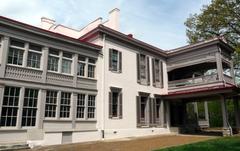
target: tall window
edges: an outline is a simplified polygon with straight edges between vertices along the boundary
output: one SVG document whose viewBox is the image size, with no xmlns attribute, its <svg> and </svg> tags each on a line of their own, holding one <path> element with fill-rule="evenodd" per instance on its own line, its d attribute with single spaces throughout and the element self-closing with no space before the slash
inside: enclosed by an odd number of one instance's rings
<svg viewBox="0 0 240 151">
<path fill-rule="evenodd" d="M 88 108 L 87 117 L 90 118 L 95 118 L 95 96 L 93 95 L 88 95 Z"/>
<path fill-rule="evenodd" d="M 59 51 L 50 49 L 48 59 L 48 70 L 52 71 L 56 71 L 57 72 L 58 71 L 59 57 Z"/>
<path fill-rule="evenodd" d="M 84 118 L 85 104 L 85 94 L 78 94 L 77 103 L 77 111 L 76 118 Z"/>
<path fill-rule="evenodd" d="M 2 107 L 1 120 L 0 126 L 16 126 L 18 110 L 19 100 L 20 92 L 20 88 L 16 87 L 5 87 L 4 92 Z"/>
<path fill-rule="evenodd" d="M 45 112 L 45 117 L 49 117 L 53 118 L 56 117 L 57 101 L 57 93 L 59 92 L 55 91 L 47 91 L 46 97 Z"/>
<path fill-rule="evenodd" d="M 41 46 L 36 45 L 34 44 L 30 44 L 29 47 L 27 61 L 27 66 L 29 67 L 36 68 L 40 68 L 40 64 L 41 60 L 42 50 Z"/>
<path fill-rule="evenodd" d="M 140 73 L 141 79 L 146 79 L 146 56 L 142 54 L 140 56 Z"/>
<path fill-rule="evenodd" d="M 83 76 L 84 78 L 85 74 L 86 61 L 86 57 L 80 56 L 78 58 L 78 70 L 77 75 L 79 76 Z"/>
<path fill-rule="evenodd" d="M 163 66 L 162 61 L 158 60 L 160 59 L 154 59 L 153 57 L 152 62 L 152 66 L 153 72 L 152 70 L 153 74 L 153 86 L 159 87 L 162 88 L 163 86 Z"/>
<path fill-rule="evenodd" d="M 96 60 L 94 59 L 89 58 L 88 61 L 88 77 L 93 78 L 95 78 L 95 66 Z"/>
<path fill-rule="evenodd" d="M 149 62 L 149 57 L 143 54 L 137 54 L 137 81 L 138 83 L 146 85 L 150 85 L 150 77 Z"/>
<path fill-rule="evenodd" d="M 72 54 L 63 52 L 62 63 L 62 73 L 66 73 L 70 74 L 71 73 L 72 59 Z"/>
<path fill-rule="evenodd" d="M 68 118 L 70 117 L 70 113 L 71 99 L 71 93 L 61 92 L 61 96 L 60 109 L 60 118 Z"/>
<path fill-rule="evenodd" d="M 22 126 L 35 126 L 36 122 L 37 107 L 38 95 L 38 90 L 34 89 L 25 89 L 24 100 L 23 106 L 22 119 Z"/>
<path fill-rule="evenodd" d="M 119 88 L 111 88 L 111 92 L 109 92 L 109 118 L 122 118 L 122 96 L 121 89 Z"/>
<path fill-rule="evenodd" d="M 114 49 L 109 49 L 109 69 L 110 71 L 121 72 L 122 68 L 121 70 L 122 66 L 122 54 L 121 52 Z"/>
<path fill-rule="evenodd" d="M 10 46 L 8 54 L 8 62 L 9 64 L 22 65 L 23 63 L 23 57 L 25 45 L 24 42 L 19 41 L 14 39 L 11 39 L 10 44 Z"/>
</svg>

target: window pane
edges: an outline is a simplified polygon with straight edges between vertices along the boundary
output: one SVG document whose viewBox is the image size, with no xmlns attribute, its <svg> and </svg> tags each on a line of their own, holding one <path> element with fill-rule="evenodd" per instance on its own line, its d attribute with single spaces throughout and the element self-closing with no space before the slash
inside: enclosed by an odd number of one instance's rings
<svg viewBox="0 0 240 151">
<path fill-rule="evenodd" d="M 8 59 L 8 63 L 11 64 L 22 65 L 23 59 L 23 55 L 24 51 L 20 49 L 13 48 L 9 48 Z"/>
<path fill-rule="evenodd" d="M 141 79 L 145 79 L 146 77 L 146 56 L 141 54 L 140 57 L 140 73 Z"/>
<path fill-rule="evenodd" d="M 79 62 L 78 65 L 78 70 L 77 75 L 82 76 L 86 75 L 85 74 L 85 63 L 83 63 Z"/>
<path fill-rule="evenodd" d="M 95 70 L 95 66 L 93 65 L 88 65 L 88 77 L 94 78 Z"/>
<path fill-rule="evenodd" d="M 69 118 L 70 116 L 70 111 L 71 97 L 71 93 L 62 92 L 61 95 L 60 110 L 60 118 Z"/>
<path fill-rule="evenodd" d="M 117 92 L 112 92 L 112 117 L 117 117 L 118 115 L 118 106 L 119 104 L 118 103 L 119 93 Z"/>
<path fill-rule="evenodd" d="M 19 98 L 20 92 L 20 88 L 16 87 L 5 87 L 3 101 L 1 117 L 1 121 L 0 126 L 16 126 L 17 116 L 18 110 Z"/>
<path fill-rule="evenodd" d="M 40 68 L 41 54 L 28 51 L 30 52 L 28 52 L 27 65 L 29 67 L 36 68 Z"/>
<path fill-rule="evenodd" d="M 59 58 L 57 57 L 49 56 L 48 59 L 48 70 L 53 71 L 58 71 L 58 66 Z"/>
<path fill-rule="evenodd" d="M 42 51 L 42 47 L 38 45 L 34 44 L 29 44 L 29 49 L 32 50 L 41 52 Z"/>
<path fill-rule="evenodd" d="M 94 118 L 95 116 L 95 96 L 91 95 L 89 95 L 88 98 L 88 111 L 87 109 L 88 113 L 88 116 L 86 117 L 90 118 Z"/>
<path fill-rule="evenodd" d="M 85 94 L 78 94 L 77 105 L 77 112 L 76 117 L 79 118 L 84 118 L 85 103 Z"/>
<path fill-rule="evenodd" d="M 47 91 L 46 99 L 45 110 L 45 117 L 56 117 L 56 113 L 57 99 L 57 91 Z"/>
<path fill-rule="evenodd" d="M 62 73 L 71 73 L 71 67 L 72 61 L 63 59 L 62 62 Z"/>
<path fill-rule="evenodd" d="M 117 71 L 118 69 L 118 51 L 114 50 L 112 50 L 112 54 L 111 58 L 112 64 L 112 69 L 113 71 Z"/>
<path fill-rule="evenodd" d="M 35 126 L 36 115 L 37 109 L 37 102 L 38 94 L 38 90 L 34 89 L 25 89 L 23 108 L 22 119 L 22 126 Z"/>
<path fill-rule="evenodd" d="M 10 44 L 12 46 L 20 47 L 24 48 L 24 44 L 25 46 L 24 42 L 14 39 L 11 39 Z"/>
</svg>

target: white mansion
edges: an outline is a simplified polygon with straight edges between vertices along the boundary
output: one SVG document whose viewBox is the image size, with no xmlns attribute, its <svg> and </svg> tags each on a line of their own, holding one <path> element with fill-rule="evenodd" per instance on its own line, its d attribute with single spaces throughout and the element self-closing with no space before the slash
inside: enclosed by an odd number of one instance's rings
<svg viewBox="0 0 240 151">
<path fill-rule="evenodd" d="M 228 135 L 232 127 L 240 128 L 240 113 L 237 88 L 234 78 L 233 62 L 230 56 L 235 50 L 220 38 L 216 38 L 172 50 L 166 51 L 136 39 L 131 34 L 127 35 L 119 32 L 119 9 L 113 9 L 109 14 L 109 19 L 103 22 L 101 17 L 79 30 L 63 26 L 48 18 L 42 18 L 41 27 L 36 27 L 0 16 L 0 143 L 25 142 L 29 144 L 44 145 L 101 140 L 105 139 L 166 134 L 171 133 L 171 127 L 187 127 L 187 113 L 186 104 L 192 104 L 200 127 L 209 127 L 208 98 L 218 98 L 222 106 L 223 134 Z M 228 121 L 226 102 L 226 98 L 233 98 L 235 107 L 236 125 L 230 125 Z M 197 107 L 199 103 L 204 103 L 204 115 L 200 114 Z"/>
</svg>

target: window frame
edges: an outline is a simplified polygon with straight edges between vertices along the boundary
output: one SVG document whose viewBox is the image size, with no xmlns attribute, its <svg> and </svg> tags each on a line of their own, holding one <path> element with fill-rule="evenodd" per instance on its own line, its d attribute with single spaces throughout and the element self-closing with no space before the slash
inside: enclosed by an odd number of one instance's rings
<svg viewBox="0 0 240 151">
<path fill-rule="evenodd" d="M 53 49 L 49 49 L 48 58 L 47 70 L 48 72 L 52 72 L 59 73 L 60 71 L 59 70 L 59 66 L 61 66 L 60 63 L 60 57 L 61 59 L 60 55 L 60 51 L 58 50 Z M 57 58 L 58 59 L 57 63 L 58 61 L 57 66 L 57 70 L 56 71 L 54 70 L 48 69 L 50 68 L 49 65 L 49 59 L 50 57 Z M 58 53 L 58 55 L 49 53 L 52 51 L 50 50 L 55 51 L 59 52 Z"/>
<path fill-rule="evenodd" d="M 87 97 L 87 112 L 86 119 L 95 120 L 96 118 L 96 95 L 90 94 L 88 94 Z M 90 97 L 94 98 L 92 101 L 90 98 Z M 93 115 L 93 117 L 90 117 L 90 115 Z M 90 111 L 91 108 L 92 111 Z"/>
<path fill-rule="evenodd" d="M 58 95 L 59 91 L 53 90 L 47 90 L 46 93 L 45 107 L 44 114 L 44 118 L 47 119 L 56 119 L 58 116 Z M 46 116 L 47 106 L 56 108 L 54 110 L 50 108 L 48 111 L 48 116 Z M 52 97 L 48 97 L 48 92 L 54 93 L 53 92 L 57 95 L 56 96 L 54 95 L 49 95 Z M 49 116 L 50 112 L 52 114 L 50 115 L 54 114 L 54 116 Z M 52 102 L 50 102 L 54 99 L 56 99 L 56 101 Z M 48 99 L 50 100 L 48 104 L 47 102 L 47 98 Z"/>
<path fill-rule="evenodd" d="M 39 89 L 38 91 L 38 89 L 26 88 L 25 87 L 24 97 L 22 109 L 23 111 L 21 117 L 22 121 L 21 119 L 21 126 L 24 127 L 36 127 L 37 121 L 38 104 Z M 25 125 L 23 125 L 24 118 L 22 117 L 24 117 L 23 114 L 25 114 L 24 111 L 24 109 L 28 110 L 32 110 L 32 114 L 31 113 L 30 120 L 31 118 L 31 123 L 30 125 L 26 124 L 28 123 L 27 120 L 29 120 L 29 115 L 26 115 L 25 118 L 26 118 L 25 121 Z M 26 98 L 26 94 L 27 90 L 31 91 L 31 90 L 35 92 L 33 93 L 37 95 L 38 96 L 34 96 L 32 97 L 28 95 Z M 35 99 L 32 101 L 36 101 L 34 105 L 30 106 L 29 105 L 29 100 L 26 99 L 30 99 L 28 98 Z M 28 102 L 28 106 L 25 106 L 25 101 L 27 100 Z M 33 124 L 32 122 L 34 121 L 32 121 L 34 118 L 35 117 L 34 125 L 31 125 Z M 33 114 L 33 112 L 35 112 L 35 116 L 32 115 Z M 32 92 L 28 93 L 31 95 Z"/>
<path fill-rule="evenodd" d="M 123 111 L 122 106 L 122 88 L 111 87 L 110 89 L 109 96 L 109 118 L 112 119 L 122 119 L 122 115 Z M 117 93 L 117 114 L 115 115 L 113 115 L 113 106 L 114 108 L 113 99 L 114 99 L 113 96 L 114 93 Z"/>
<path fill-rule="evenodd" d="M 69 52 L 66 52 L 62 51 L 63 54 L 61 58 L 62 59 L 61 64 L 61 73 L 71 75 L 72 73 L 73 58 L 73 54 Z M 69 67 L 70 72 L 63 72 L 63 62 L 64 60 L 72 62 L 70 64 L 70 69 Z M 67 57 L 64 56 L 64 53 L 72 55 L 71 56 L 71 58 Z"/>
<path fill-rule="evenodd" d="M 19 108 L 21 92 L 21 88 L 19 87 L 9 86 L 7 86 L 4 88 L 3 97 L 1 108 L 2 108 L 1 112 L 1 116 L 0 127 L 8 128 L 10 127 L 14 128 L 18 126 L 18 123 L 17 123 L 19 119 L 18 120 L 19 112 Z M 15 111 L 15 116 L 13 116 L 11 113 L 11 116 L 8 115 L 7 114 L 10 108 L 12 113 Z M 14 101 L 12 105 L 10 105 L 10 98 L 14 99 Z M 3 109 L 6 108 L 6 115 L 4 116 L 3 115 Z M 12 97 L 11 94 L 11 89 L 14 89 L 14 94 Z M 10 123 L 12 124 L 8 125 L 7 124 L 9 119 L 9 117 L 11 121 Z M 2 122 L 3 118 L 4 117 L 5 117 L 4 126 Z M 9 89 L 8 92 L 8 94 L 6 94 L 7 90 L 6 91 L 7 87 Z M 14 118 L 15 118 L 15 123 L 12 123 L 13 119 Z M 5 98 L 7 99 L 7 103 L 5 105 Z M 18 96 L 16 95 L 16 91 L 18 91 Z"/>
<path fill-rule="evenodd" d="M 70 119 L 71 117 L 71 104 L 72 100 L 71 102 L 72 94 L 69 92 L 65 92 L 61 91 L 61 95 L 59 109 L 59 118 L 62 119 Z M 69 98 L 67 98 L 68 96 L 69 94 Z M 66 94 L 67 96 L 65 99 Z M 63 108 L 63 112 L 62 110 Z M 64 101 L 66 102 L 63 102 Z"/>
<path fill-rule="evenodd" d="M 37 69 L 41 69 L 42 67 L 41 68 L 42 54 L 43 56 L 42 50 L 42 46 L 36 44 L 30 43 L 29 42 L 29 47 L 27 56 L 26 60 L 27 58 L 27 62 L 26 67 L 28 68 Z M 28 66 L 29 55 L 29 51 L 31 53 L 40 55 L 39 66 L 40 67 L 36 67 Z M 41 51 L 35 50 L 30 48 L 30 45 L 35 45 L 41 47 Z"/>
<path fill-rule="evenodd" d="M 122 52 L 118 50 L 110 48 L 109 51 L 109 71 L 110 71 L 114 73 L 121 73 L 122 71 Z M 113 55 L 115 51 L 116 53 L 116 68 L 114 68 L 114 62 L 113 64 L 114 60 L 114 59 Z"/>
<path fill-rule="evenodd" d="M 87 95 L 83 93 L 79 93 L 78 95 L 77 93 L 77 98 L 76 113 L 76 118 L 77 120 L 86 119 L 86 113 L 85 112 L 87 107 L 86 106 L 87 103 L 86 102 Z M 81 97 L 79 96 L 84 96 L 84 99 L 83 100 L 79 98 Z M 84 104 L 79 103 L 81 102 Z M 81 116 L 82 114 L 82 118 Z M 81 109 L 83 110 L 80 110 Z"/>
<path fill-rule="evenodd" d="M 23 65 L 24 59 L 24 53 L 26 53 L 26 42 L 24 42 L 24 41 L 13 38 L 10 38 L 9 43 L 10 43 L 9 46 L 8 51 L 8 55 L 7 64 L 17 66 L 22 66 L 23 68 L 24 63 Z M 18 53 L 17 58 L 18 60 L 16 64 L 14 63 L 14 59 L 13 59 L 15 55 L 15 53 L 13 53 L 11 57 L 12 57 L 11 62 L 9 62 L 9 57 L 10 51 L 14 51 L 13 52 L 17 51 Z M 22 47 L 11 44 L 11 42 L 14 42 L 12 41 L 23 43 L 24 46 Z M 19 59 L 20 55 L 18 54 L 22 53 L 21 64 L 19 64 Z"/>
<path fill-rule="evenodd" d="M 96 63 L 96 59 L 92 58 L 88 58 L 87 61 L 88 61 L 87 64 L 87 78 L 94 79 L 96 78 Z M 90 71 L 89 68 L 90 70 L 89 66 L 92 66 L 93 68 L 93 70 L 91 71 L 93 75 L 94 76 L 89 76 L 89 71 Z M 90 63 L 89 60 L 92 59 L 95 61 L 94 63 Z"/>
</svg>

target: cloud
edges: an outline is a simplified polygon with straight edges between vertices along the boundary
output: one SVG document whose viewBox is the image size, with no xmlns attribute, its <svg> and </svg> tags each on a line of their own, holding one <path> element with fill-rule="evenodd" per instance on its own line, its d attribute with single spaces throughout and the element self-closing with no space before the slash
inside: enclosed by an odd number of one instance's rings
<svg viewBox="0 0 240 151">
<path fill-rule="evenodd" d="M 186 44 L 185 27 L 184 22 L 190 13 L 198 13 L 202 5 L 210 3 L 211 0 L 186 0 L 182 1 L 176 0 L 161 0 L 157 1 L 141 0 L 133 0 L 129 1 L 125 0 L 89 0 L 87 1 L 81 0 L 19 0 L 1 0 L 0 11 L 0 15 L 8 17 L 27 23 L 34 25 L 39 25 L 41 16 L 48 17 L 54 19 L 59 23 L 75 28 L 80 28 L 99 17 L 108 18 L 108 12 L 117 6 L 121 11 L 120 17 L 121 25 L 121 31 L 125 33 L 132 33 L 134 37 L 164 49 L 169 49 L 181 46 Z"/>
</svg>

